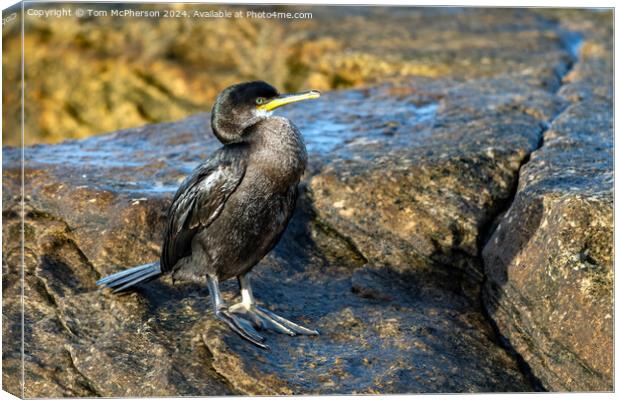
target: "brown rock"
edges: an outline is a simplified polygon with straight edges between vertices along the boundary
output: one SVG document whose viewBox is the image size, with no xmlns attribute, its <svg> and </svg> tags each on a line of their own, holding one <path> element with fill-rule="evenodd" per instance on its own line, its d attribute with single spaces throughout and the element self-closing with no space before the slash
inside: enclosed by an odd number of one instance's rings
<svg viewBox="0 0 620 400">
<path fill-rule="evenodd" d="M 611 37 L 586 31 L 591 40 L 585 42 L 575 68 L 568 76 L 559 93 L 574 102 L 554 120 L 549 130 L 544 133 L 544 145 L 532 154 L 531 160 L 521 170 L 518 189 L 514 202 L 499 223 L 483 252 L 487 281 L 484 292 L 485 304 L 501 333 L 530 366 L 533 372 L 547 389 L 555 391 L 613 391 L 613 104 L 611 100 L 612 65 Z M 605 31 L 606 24 L 597 29 Z"/>
</svg>

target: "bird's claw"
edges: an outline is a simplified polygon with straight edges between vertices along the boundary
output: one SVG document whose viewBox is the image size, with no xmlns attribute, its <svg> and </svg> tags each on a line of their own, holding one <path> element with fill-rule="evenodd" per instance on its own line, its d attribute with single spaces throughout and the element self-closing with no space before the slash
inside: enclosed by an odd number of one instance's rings
<svg viewBox="0 0 620 400">
<path fill-rule="evenodd" d="M 249 307 L 244 304 L 240 303 L 229 307 L 228 311 L 231 313 L 238 314 L 249 321 L 258 329 L 269 329 L 281 333 L 287 334 L 291 336 L 302 335 L 319 335 L 318 331 L 309 329 L 297 324 L 282 317 L 262 307 L 253 305 Z"/>
</svg>

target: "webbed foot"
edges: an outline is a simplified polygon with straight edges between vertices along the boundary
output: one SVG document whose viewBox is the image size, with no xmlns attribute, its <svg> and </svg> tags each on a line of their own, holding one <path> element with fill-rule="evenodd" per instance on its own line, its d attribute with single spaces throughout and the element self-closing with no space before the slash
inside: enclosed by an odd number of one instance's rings
<svg viewBox="0 0 620 400">
<path fill-rule="evenodd" d="M 225 309 L 220 309 L 215 312 L 215 316 L 220 320 L 224 322 L 236 333 L 242 338 L 263 349 L 270 349 L 266 344 L 262 343 L 265 339 L 261 336 L 258 333 L 253 327 L 251 323 L 242 318 L 237 316 Z"/>
</svg>

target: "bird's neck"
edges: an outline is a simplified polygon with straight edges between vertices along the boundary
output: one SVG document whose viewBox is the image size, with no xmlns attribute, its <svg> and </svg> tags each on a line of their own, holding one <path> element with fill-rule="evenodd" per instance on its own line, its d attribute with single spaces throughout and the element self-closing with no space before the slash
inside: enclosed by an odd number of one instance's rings
<svg viewBox="0 0 620 400">
<path fill-rule="evenodd" d="M 264 119 L 267 116 L 261 115 L 255 115 L 249 119 L 245 119 L 241 122 L 234 118 L 226 117 L 222 117 L 215 107 L 211 115 L 211 125 L 213 133 L 222 144 L 239 143 L 243 141 L 244 132 Z"/>
<path fill-rule="evenodd" d="M 289 120 L 281 117 L 271 117 L 262 120 L 249 129 L 254 129 L 249 136 L 251 149 L 250 155 L 251 161 L 277 179 L 283 180 L 298 181 L 305 170 L 307 159 L 306 147 L 298 130 Z"/>
</svg>

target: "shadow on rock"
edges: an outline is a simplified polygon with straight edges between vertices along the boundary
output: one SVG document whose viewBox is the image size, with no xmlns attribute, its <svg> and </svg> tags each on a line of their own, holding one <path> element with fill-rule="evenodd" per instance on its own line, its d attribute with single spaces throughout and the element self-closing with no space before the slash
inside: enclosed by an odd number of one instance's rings
<svg viewBox="0 0 620 400">
<path fill-rule="evenodd" d="M 529 243 L 541 224 L 544 209 L 542 198 L 534 198 L 529 201 L 516 201 L 508 211 L 498 218 L 499 222 L 496 227 L 483 250 L 483 257 L 485 261 L 485 274 L 493 276 L 493 280 L 486 280 L 483 294 L 488 314 L 493 315 L 502 296 L 502 288 L 509 280 L 507 266 L 518 260 L 518 256 Z M 501 251 L 493 251 L 493 250 L 501 247 Z"/>
</svg>

